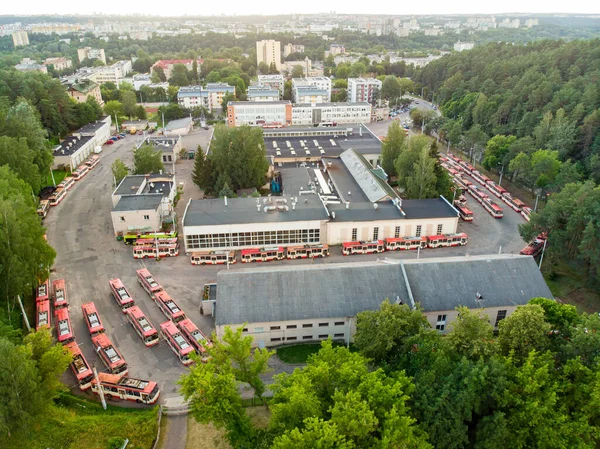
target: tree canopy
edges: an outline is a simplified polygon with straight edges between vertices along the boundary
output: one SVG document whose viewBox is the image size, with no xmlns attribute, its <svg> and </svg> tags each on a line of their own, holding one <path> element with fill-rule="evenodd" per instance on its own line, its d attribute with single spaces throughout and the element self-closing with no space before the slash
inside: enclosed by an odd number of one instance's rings
<svg viewBox="0 0 600 449">
<path fill-rule="evenodd" d="M 145 174 L 158 173 L 162 170 L 164 170 L 164 166 L 162 160 L 162 152 L 158 149 L 151 145 L 146 144 L 134 150 L 134 174 Z"/>
</svg>

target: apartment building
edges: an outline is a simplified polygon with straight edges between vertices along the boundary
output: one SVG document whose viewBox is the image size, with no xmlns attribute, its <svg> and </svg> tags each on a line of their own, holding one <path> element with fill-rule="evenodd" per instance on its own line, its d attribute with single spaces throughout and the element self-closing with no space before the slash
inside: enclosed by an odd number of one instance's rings
<svg viewBox="0 0 600 449">
<path fill-rule="evenodd" d="M 11 34 L 12 38 L 14 47 L 21 46 L 25 46 L 29 45 L 29 41 L 28 34 L 26 31 L 16 31 Z"/>
<path fill-rule="evenodd" d="M 72 61 L 69 59 L 62 57 L 56 57 L 52 58 L 48 58 L 42 63 L 47 66 L 52 65 L 56 71 L 61 71 L 72 67 Z"/>
<path fill-rule="evenodd" d="M 296 78 L 292 79 L 292 89 L 293 99 L 295 103 L 320 103 L 329 102 L 331 99 L 331 79 L 327 77 L 308 77 L 306 78 Z"/>
<path fill-rule="evenodd" d="M 339 44 L 331 44 L 329 50 L 329 54 L 334 55 L 334 56 L 337 55 L 345 54 L 345 48 L 343 45 Z"/>
<path fill-rule="evenodd" d="M 281 71 L 281 45 L 279 41 L 269 40 L 264 40 L 256 42 L 257 60 L 257 66 L 262 62 L 269 66 L 273 63 L 278 71 Z"/>
<path fill-rule="evenodd" d="M 102 84 L 108 82 L 114 83 L 118 86 L 132 71 L 132 64 L 130 60 L 121 60 L 123 61 L 118 61 L 111 65 L 102 67 L 95 68 L 93 72 L 94 74 L 90 79 L 101 85 Z"/>
<path fill-rule="evenodd" d="M 316 104 L 295 104 L 292 108 L 292 124 L 298 126 L 315 126 L 324 123 L 350 124 L 363 123 L 369 123 L 371 120 L 371 105 L 367 103 L 350 103 L 346 102 L 332 103 L 325 102 Z"/>
<path fill-rule="evenodd" d="M 15 65 L 16 69 L 23 72 L 34 71 L 38 71 L 44 73 L 48 73 L 46 65 L 39 64 L 33 60 L 29 58 L 23 58 L 19 64 Z"/>
<path fill-rule="evenodd" d="M 248 100 L 257 102 L 266 101 L 279 101 L 280 97 L 280 93 L 279 90 L 264 86 L 252 86 L 248 88 L 247 95 Z"/>
<path fill-rule="evenodd" d="M 282 74 L 272 74 L 270 75 L 258 75 L 258 85 L 260 86 L 267 87 L 278 90 L 280 93 L 280 95 L 283 95 L 285 82 Z"/>
<path fill-rule="evenodd" d="M 74 98 L 77 102 L 81 103 L 86 102 L 89 97 L 93 97 L 97 101 L 99 105 L 103 106 L 104 104 L 101 94 L 100 88 L 98 84 L 88 79 L 83 79 L 79 81 L 68 85 L 67 86 L 67 92 L 70 97 Z"/>
<path fill-rule="evenodd" d="M 152 69 L 159 68 L 159 66 L 163 70 L 167 80 L 171 77 L 173 67 L 178 64 L 183 64 L 190 72 L 193 68 L 194 59 L 183 59 L 179 60 L 160 60 L 155 63 L 152 67 Z M 201 65 L 203 61 L 201 59 L 197 59 L 196 61 L 198 69 L 198 72 L 200 72 Z"/>
<path fill-rule="evenodd" d="M 225 83 L 208 83 L 206 87 L 200 86 L 189 86 L 180 88 L 178 94 L 178 102 L 180 106 L 189 109 L 196 107 L 205 107 L 211 112 L 216 110 L 218 111 L 222 110 L 222 101 L 224 96 L 228 94 L 235 95 L 235 86 L 231 86 Z"/>
<path fill-rule="evenodd" d="M 289 43 L 283 46 L 283 56 L 286 57 L 293 53 L 304 53 L 305 49 L 305 46 L 300 44 L 293 44 Z"/>
<path fill-rule="evenodd" d="M 377 98 L 377 94 L 381 91 L 382 83 L 380 80 L 368 78 L 348 78 L 348 87 L 347 100 L 350 102 L 365 102 L 373 104 Z"/>
<path fill-rule="evenodd" d="M 229 127 L 233 127 L 245 125 L 254 126 L 261 126 L 280 127 L 292 124 L 292 104 L 288 101 L 251 101 L 243 102 L 233 101 L 228 103 L 227 112 L 227 123 Z"/>
<path fill-rule="evenodd" d="M 104 49 L 94 49 L 90 47 L 86 47 L 77 50 L 79 62 L 81 62 L 85 59 L 97 59 L 101 61 L 106 65 L 106 59 Z"/>
</svg>

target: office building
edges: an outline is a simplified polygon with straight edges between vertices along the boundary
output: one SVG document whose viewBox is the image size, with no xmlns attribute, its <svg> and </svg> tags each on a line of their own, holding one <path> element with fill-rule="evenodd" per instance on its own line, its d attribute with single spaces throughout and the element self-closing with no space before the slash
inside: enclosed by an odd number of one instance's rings
<svg viewBox="0 0 600 449">
<path fill-rule="evenodd" d="M 365 102 L 373 104 L 377 99 L 382 87 L 382 81 L 372 78 L 348 78 L 348 85 L 347 100 L 352 103 L 357 102 Z"/>
</svg>

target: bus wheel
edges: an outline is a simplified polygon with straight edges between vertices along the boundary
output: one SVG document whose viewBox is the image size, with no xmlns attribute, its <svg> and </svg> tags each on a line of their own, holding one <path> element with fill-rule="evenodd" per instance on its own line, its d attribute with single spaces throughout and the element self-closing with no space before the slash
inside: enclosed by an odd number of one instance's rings
<svg viewBox="0 0 600 449">
<path fill-rule="evenodd" d="M 136 403 L 140 404 L 143 403 L 141 399 L 136 399 Z"/>
<path fill-rule="evenodd" d="M 206 265 L 206 262 L 202 262 L 201 265 L 204 265 L 202 266 Z"/>
</svg>

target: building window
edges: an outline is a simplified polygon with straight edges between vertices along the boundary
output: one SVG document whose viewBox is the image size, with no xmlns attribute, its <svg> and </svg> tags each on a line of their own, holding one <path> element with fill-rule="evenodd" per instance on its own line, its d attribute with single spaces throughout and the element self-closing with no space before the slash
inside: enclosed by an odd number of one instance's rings
<svg viewBox="0 0 600 449">
<path fill-rule="evenodd" d="M 125 222 L 125 217 L 124 216 L 120 216 L 120 220 L 121 222 Z"/>
<path fill-rule="evenodd" d="M 446 316 L 445 314 L 443 315 L 438 315 L 437 319 L 436 330 L 442 332 L 445 330 L 446 320 Z"/>
<path fill-rule="evenodd" d="M 255 328 L 254 329 L 254 333 L 260 333 L 264 332 L 264 328 L 262 327 L 257 327 Z"/>
<path fill-rule="evenodd" d="M 313 338 L 312 335 L 306 335 L 301 338 L 304 340 L 311 340 Z"/>
<path fill-rule="evenodd" d="M 311 323 L 309 324 L 303 324 L 302 327 L 305 328 L 312 328 L 313 326 L 313 324 Z"/>
<path fill-rule="evenodd" d="M 373 239 L 374 241 L 378 240 L 379 234 L 379 227 L 374 227 L 373 232 Z"/>
<path fill-rule="evenodd" d="M 395 228 L 394 235 L 395 238 L 400 238 L 401 228 L 400 226 L 396 226 Z"/>
<path fill-rule="evenodd" d="M 334 338 L 344 338 L 345 334 L 343 333 L 336 333 L 335 335 L 334 333 Z"/>
<path fill-rule="evenodd" d="M 357 228 L 352 228 L 352 236 L 351 241 L 357 241 Z"/>
<path fill-rule="evenodd" d="M 281 338 L 271 338 L 271 342 L 276 342 L 281 341 Z"/>
<path fill-rule="evenodd" d="M 345 325 L 345 322 L 341 321 L 342 322 L 335 322 L 334 325 L 337 326 L 341 326 Z"/>
<path fill-rule="evenodd" d="M 270 329 L 271 331 L 276 330 L 280 330 L 280 326 L 271 326 Z"/>
<path fill-rule="evenodd" d="M 421 231 L 422 227 L 421 225 L 417 225 L 416 228 L 416 234 L 414 234 L 418 237 L 422 236 L 421 235 Z"/>
<path fill-rule="evenodd" d="M 319 327 L 325 327 L 329 326 L 329 323 L 325 322 L 321 323 L 319 323 Z"/>
<path fill-rule="evenodd" d="M 330 336 L 327 334 L 322 334 L 318 336 L 318 338 L 322 339 L 326 339 Z"/>
<path fill-rule="evenodd" d="M 244 332 L 248 332 L 248 328 L 243 328 L 242 332 L 243 331 Z"/>
<path fill-rule="evenodd" d="M 504 319 L 506 318 L 507 312 L 506 310 L 499 310 L 497 314 L 497 315 L 495 323 L 495 327 L 498 327 L 499 322 Z"/>
<path fill-rule="evenodd" d="M 437 227 L 437 234 L 435 235 L 441 235 L 442 233 L 443 226 L 442 224 L 438 224 Z"/>
<path fill-rule="evenodd" d="M 297 340 L 297 337 L 293 336 L 295 337 L 287 337 L 287 341 L 293 341 Z"/>
<path fill-rule="evenodd" d="M 286 328 L 289 329 L 296 329 L 297 327 L 297 325 L 287 325 Z"/>
<path fill-rule="evenodd" d="M 148 215 L 144 215 L 143 218 L 145 220 L 149 220 L 150 218 L 150 216 Z"/>
</svg>

